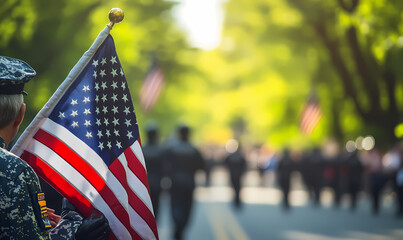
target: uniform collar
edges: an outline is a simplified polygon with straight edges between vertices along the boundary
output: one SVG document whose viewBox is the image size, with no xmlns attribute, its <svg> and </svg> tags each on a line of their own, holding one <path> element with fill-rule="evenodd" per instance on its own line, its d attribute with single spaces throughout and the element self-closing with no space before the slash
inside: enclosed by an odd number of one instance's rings
<svg viewBox="0 0 403 240">
<path fill-rule="evenodd" d="M 6 149 L 6 144 L 3 138 L 0 136 L 0 148 Z"/>
</svg>

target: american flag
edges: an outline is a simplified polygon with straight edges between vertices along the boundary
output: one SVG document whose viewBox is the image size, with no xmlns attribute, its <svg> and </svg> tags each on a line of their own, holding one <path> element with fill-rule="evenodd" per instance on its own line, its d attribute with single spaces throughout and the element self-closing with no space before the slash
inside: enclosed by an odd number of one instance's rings
<svg viewBox="0 0 403 240">
<path fill-rule="evenodd" d="M 322 116 L 322 112 L 320 108 L 318 99 L 315 96 L 311 96 L 305 105 L 301 114 L 300 121 L 300 130 L 305 134 L 311 134 L 319 122 Z"/>
<path fill-rule="evenodd" d="M 142 86 L 140 92 L 140 102 L 142 107 L 145 111 L 149 111 L 154 105 L 158 99 L 161 92 L 164 86 L 165 81 L 164 80 L 164 74 L 162 70 L 158 65 L 154 59 L 153 62 L 145 78 Z"/>
<path fill-rule="evenodd" d="M 140 141 L 138 126 L 128 86 L 116 52 L 113 39 L 109 34 L 110 29 L 106 27 L 100 34 L 89 50 L 82 57 L 52 97 L 31 123 L 19 139 L 12 151 L 31 165 L 38 175 L 43 178 L 78 208 L 80 212 L 86 216 L 90 215 L 94 208 L 102 211 L 108 220 L 112 231 L 111 239 L 158 239 L 158 234 L 150 197 L 146 169 Z"/>
</svg>

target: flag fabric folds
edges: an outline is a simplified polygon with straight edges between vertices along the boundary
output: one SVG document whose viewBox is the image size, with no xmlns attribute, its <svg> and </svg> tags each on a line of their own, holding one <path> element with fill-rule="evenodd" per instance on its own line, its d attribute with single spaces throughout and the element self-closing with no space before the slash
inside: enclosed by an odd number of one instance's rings
<svg viewBox="0 0 403 240">
<path fill-rule="evenodd" d="M 322 116 L 322 113 L 319 104 L 319 102 L 316 96 L 311 96 L 305 105 L 301 114 L 300 121 L 300 131 L 304 133 L 305 134 L 311 134 L 319 122 Z"/>
<path fill-rule="evenodd" d="M 36 173 L 43 178 L 79 209 L 82 214 L 89 216 L 94 208 L 104 213 L 109 222 L 112 231 L 111 239 L 158 239 L 158 234 L 150 197 L 145 163 L 143 156 L 136 117 L 127 83 L 116 52 L 113 39 L 109 34 L 110 29 L 106 27 L 99 35 L 91 47 L 83 56 L 69 74 L 66 79 L 24 132 L 17 142 L 12 151 L 32 166 Z"/>
<path fill-rule="evenodd" d="M 164 78 L 164 74 L 162 70 L 158 65 L 154 59 L 150 68 L 145 78 L 142 86 L 140 92 L 140 101 L 142 108 L 146 111 L 150 111 L 158 99 L 161 92 L 163 88 L 165 83 Z"/>
</svg>

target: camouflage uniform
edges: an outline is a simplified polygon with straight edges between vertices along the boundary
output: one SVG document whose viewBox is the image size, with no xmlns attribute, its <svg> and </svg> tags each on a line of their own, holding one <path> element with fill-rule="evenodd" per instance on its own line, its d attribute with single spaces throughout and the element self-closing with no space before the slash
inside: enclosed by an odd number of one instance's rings
<svg viewBox="0 0 403 240">
<path fill-rule="evenodd" d="M 25 162 L 18 157 L 6 150 L 6 144 L 0 136 L 0 231 L 0 239 L 73 239 L 74 235 L 82 221 L 82 217 L 77 212 L 70 212 L 64 216 L 56 228 L 52 229 L 47 216 L 45 197 L 41 190 L 37 176 L 31 167 Z"/>
</svg>

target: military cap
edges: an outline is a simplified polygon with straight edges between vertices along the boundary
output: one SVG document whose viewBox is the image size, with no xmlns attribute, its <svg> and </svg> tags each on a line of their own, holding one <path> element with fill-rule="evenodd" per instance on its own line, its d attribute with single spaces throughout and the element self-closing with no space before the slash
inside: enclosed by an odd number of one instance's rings
<svg viewBox="0 0 403 240">
<path fill-rule="evenodd" d="M 36 74 L 35 70 L 28 64 L 21 60 L 3 56 L 0 56 L 0 95 L 27 94 L 23 89 L 24 88 L 24 84 L 34 77 Z"/>
</svg>

